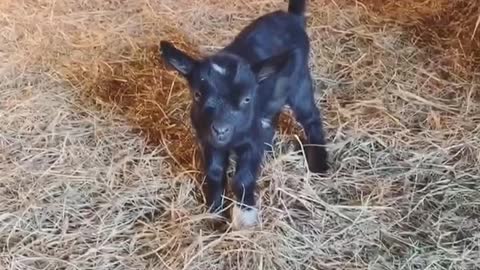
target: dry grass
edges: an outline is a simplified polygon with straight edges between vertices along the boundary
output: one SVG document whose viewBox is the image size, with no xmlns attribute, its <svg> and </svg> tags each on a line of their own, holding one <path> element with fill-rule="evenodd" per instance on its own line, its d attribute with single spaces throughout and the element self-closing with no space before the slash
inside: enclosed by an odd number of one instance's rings
<svg viewBox="0 0 480 270">
<path fill-rule="evenodd" d="M 450 16 L 442 35 L 427 27 L 428 18 L 442 13 L 429 1 L 403 1 L 411 5 L 391 5 L 392 1 L 309 1 L 309 31 L 312 41 L 312 66 L 331 144 L 333 169 L 328 177 L 322 178 L 306 173 L 302 156 L 280 147 L 274 159 L 267 161 L 259 182 L 262 224 L 257 231 L 215 232 L 208 225 L 198 181 L 200 177 L 186 111 L 189 105 L 185 83 L 158 61 L 156 47 L 160 39 L 168 39 L 200 53 L 210 52 L 225 44 L 252 19 L 263 13 L 287 6 L 283 1 L 158 0 L 22 1 L 11 0 L 1 2 L 0 161 L 0 264 L 2 269 L 480 269 L 480 96 L 477 58 L 479 37 L 476 18 L 480 13 L 476 4 L 449 6 L 452 14 L 464 13 L 464 17 Z M 284 118 L 280 137 L 284 143 L 298 129 L 289 118 Z M 458 51 L 467 35 L 472 37 L 469 51 Z M 410 14 L 411 21 L 403 19 L 398 14 Z"/>
<path fill-rule="evenodd" d="M 443 75 L 448 75 L 448 72 L 453 72 L 467 77 L 480 71 L 480 2 L 476 1 L 462 0 L 428 0 L 424 1 L 414 0 L 394 1 L 396 0 L 360 0 L 381 20 L 391 20 L 402 25 L 406 31 L 412 33 L 413 42 L 430 53 L 432 63 L 436 64 L 441 63 L 444 70 Z"/>
</svg>

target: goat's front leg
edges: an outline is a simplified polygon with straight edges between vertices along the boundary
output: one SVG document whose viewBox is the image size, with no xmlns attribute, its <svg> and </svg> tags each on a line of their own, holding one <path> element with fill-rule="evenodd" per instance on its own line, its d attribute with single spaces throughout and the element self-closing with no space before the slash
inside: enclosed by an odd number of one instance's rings
<svg viewBox="0 0 480 270">
<path fill-rule="evenodd" d="M 224 150 L 219 150 L 208 146 L 203 147 L 204 168 L 206 175 L 206 198 L 207 204 L 209 208 L 209 212 L 214 213 L 218 213 L 223 211 L 224 202 L 222 196 L 224 192 L 225 188 L 226 178 L 226 172 L 228 165 L 228 152 Z"/>
<path fill-rule="evenodd" d="M 236 150 L 238 158 L 236 170 L 233 180 L 233 189 L 236 198 L 236 202 L 233 208 L 232 219 L 232 227 L 237 230 L 242 228 L 249 227 L 256 225 L 258 220 L 258 211 L 255 204 L 255 192 L 257 175 L 261 166 L 263 151 L 264 150 L 263 145 L 249 145 Z"/>
</svg>

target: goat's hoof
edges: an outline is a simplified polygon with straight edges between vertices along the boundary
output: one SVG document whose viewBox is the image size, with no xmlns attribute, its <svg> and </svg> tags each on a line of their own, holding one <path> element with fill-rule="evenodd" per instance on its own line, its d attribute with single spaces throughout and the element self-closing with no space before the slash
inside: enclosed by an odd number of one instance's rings
<svg viewBox="0 0 480 270">
<path fill-rule="evenodd" d="M 254 208 L 242 208 L 237 205 L 234 205 L 232 213 L 232 229 L 235 230 L 240 230 L 255 227 L 258 223 L 258 209 Z"/>
<path fill-rule="evenodd" d="M 315 147 L 307 146 L 309 147 L 305 147 L 305 151 L 306 157 L 308 163 L 309 169 L 311 172 L 320 174 L 324 174 L 329 170 L 328 159 L 328 155 L 326 149 L 323 147 Z"/>
<path fill-rule="evenodd" d="M 229 215 L 228 211 L 225 210 L 228 210 L 222 207 L 224 206 L 218 205 L 214 205 L 216 206 L 211 205 L 207 210 L 209 217 L 208 219 L 211 227 L 215 229 L 222 229 L 227 223 L 228 218 L 229 220 Z"/>
<path fill-rule="evenodd" d="M 329 169 L 329 165 L 325 162 L 320 161 L 320 162 L 315 163 L 311 162 L 309 162 L 309 170 L 313 173 L 318 174 L 325 175 Z"/>
<path fill-rule="evenodd" d="M 208 218 L 208 223 L 211 228 L 215 230 L 221 230 L 225 228 L 228 219 L 224 213 L 214 213 L 210 212 L 209 214 L 211 215 L 209 219 Z"/>
<path fill-rule="evenodd" d="M 217 231 L 224 231 L 226 229 L 227 225 L 228 224 L 226 219 L 222 218 L 215 218 L 210 221 L 210 228 Z"/>
</svg>

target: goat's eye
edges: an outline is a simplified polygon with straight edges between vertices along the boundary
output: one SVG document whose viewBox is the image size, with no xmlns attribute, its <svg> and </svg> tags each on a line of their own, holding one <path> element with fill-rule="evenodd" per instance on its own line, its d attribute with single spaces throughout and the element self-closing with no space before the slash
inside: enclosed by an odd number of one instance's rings
<svg viewBox="0 0 480 270">
<path fill-rule="evenodd" d="M 243 98 L 242 103 L 244 104 L 246 104 L 250 103 L 251 99 L 250 97 L 247 97 Z"/>
<path fill-rule="evenodd" d="M 197 101 L 199 101 L 201 97 L 201 93 L 199 91 L 195 91 L 194 94 L 194 99 Z"/>
</svg>

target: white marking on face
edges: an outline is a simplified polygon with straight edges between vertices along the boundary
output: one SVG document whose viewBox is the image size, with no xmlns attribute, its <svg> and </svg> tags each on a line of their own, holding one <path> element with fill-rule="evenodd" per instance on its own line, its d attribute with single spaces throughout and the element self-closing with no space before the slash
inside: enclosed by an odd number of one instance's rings
<svg viewBox="0 0 480 270">
<path fill-rule="evenodd" d="M 223 75 L 227 74 L 226 73 L 226 69 L 222 67 L 215 63 L 212 63 L 212 68 L 217 72 Z"/>
<path fill-rule="evenodd" d="M 258 221 L 258 210 L 255 208 L 245 208 L 243 209 L 236 205 L 233 207 L 232 220 L 232 228 L 235 230 L 239 230 L 257 225 Z"/>
<path fill-rule="evenodd" d="M 271 127 L 271 123 L 270 119 L 264 118 L 262 118 L 261 121 L 262 128 L 267 128 Z"/>
</svg>

